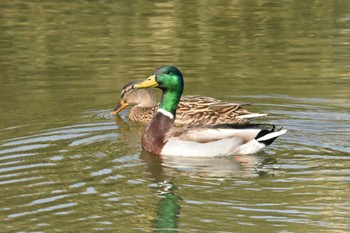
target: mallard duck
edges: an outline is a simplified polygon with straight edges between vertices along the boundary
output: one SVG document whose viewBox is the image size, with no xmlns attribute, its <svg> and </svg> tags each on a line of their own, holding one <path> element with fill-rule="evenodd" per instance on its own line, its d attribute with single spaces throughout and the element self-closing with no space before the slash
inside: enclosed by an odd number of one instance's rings
<svg viewBox="0 0 350 233">
<path fill-rule="evenodd" d="M 243 104 L 232 103 L 205 96 L 182 96 L 176 110 L 177 115 L 176 116 L 175 125 L 184 125 L 191 126 L 195 125 L 212 124 L 236 123 L 243 124 L 250 122 L 254 118 L 266 116 L 266 114 L 252 113 L 242 107 Z M 131 109 L 128 115 L 129 119 L 133 121 L 148 123 L 152 118 L 155 112 L 158 107 L 155 96 L 152 90 L 148 89 L 132 89 L 132 86 L 138 81 L 132 81 L 124 86 L 121 92 L 121 99 L 118 105 L 116 106 L 111 114 L 117 114 L 129 105 L 135 105 Z"/>
<path fill-rule="evenodd" d="M 162 97 L 159 107 L 150 122 L 146 127 L 142 136 L 141 143 L 143 149 L 153 154 L 165 156 L 215 157 L 220 156 L 251 154 L 259 152 L 269 145 L 279 136 L 287 132 L 282 129 L 276 129 L 274 125 L 260 125 L 256 124 L 252 125 L 223 124 L 208 126 L 184 128 L 177 128 L 173 126 L 176 116 L 176 111 L 183 91 L 184 83 L 182 74 L 179 69 L 173 66 L 165 66 L 160 68 L 146 80 L 132 85 L 132 89 L 139 89 L 155 87 L 162 90 Z"/>
</svg>

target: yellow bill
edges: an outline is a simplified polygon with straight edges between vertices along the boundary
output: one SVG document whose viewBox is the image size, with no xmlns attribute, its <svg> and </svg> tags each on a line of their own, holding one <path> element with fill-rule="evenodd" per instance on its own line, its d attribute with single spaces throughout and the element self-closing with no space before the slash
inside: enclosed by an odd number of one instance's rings
<svg viewBox="0 0 350 233">
<path fill-rule="evenodd" d="M 157 83 L 155 75 L 154 74 L 150 76 L 146 79 L 146 80 L 139 83 L 133 85 L 133 88 L 140 89 L 145 88 L 154 87 L 158 86 L 158 83 Z"/>
</svg>

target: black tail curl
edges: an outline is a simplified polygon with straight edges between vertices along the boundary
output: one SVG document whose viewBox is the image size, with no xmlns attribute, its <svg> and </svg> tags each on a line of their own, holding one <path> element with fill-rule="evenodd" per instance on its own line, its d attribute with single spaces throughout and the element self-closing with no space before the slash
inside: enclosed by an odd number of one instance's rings
<svg viewBox="0 0 350 233">
<path fill-rule="evenodd" d="M 283 127 L 276 129 L 276 126 L 272 124 L 221 124 L 217 125 L 214 125 L 210 128 L 221 128 L 240 129 L 260 129 L 261 131 L 256 135 L 255 140 L 259 140 L 258 139 L 263 137 L 268 134 L 282 130 Z M 261 139 L 259 142 L 264 144 L 267 146 L 273 143 L 274 141 L 278 136 L 274 136 L 276 137 L 269 138 L 265 140 L 261 141 Z"/>
<path fill-rule="evenodd" d="M 276 130 L 275 125 L 272 126 L 274 126 L 273 129 L 269 130 L 263 129 L 265 130 L 260 131 L 255 138 L 257 141 L 260 137 L 261 138 L 268 134 L 275 132 L 277 132 L 283 129 L 283 127 L 280 128 Z M 259 142 L 265 144 L 267 146 L 268 146 L 274 142 L 274 141 L 279 135 L 276 136 L 262 141 L 260 139 Z"/>
</svg>

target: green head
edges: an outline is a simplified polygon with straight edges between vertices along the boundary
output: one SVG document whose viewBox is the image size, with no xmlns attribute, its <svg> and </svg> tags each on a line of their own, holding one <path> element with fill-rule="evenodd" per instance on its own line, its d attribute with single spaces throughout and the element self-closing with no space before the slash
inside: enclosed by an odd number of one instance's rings
<svg viewBox="0 0 350 233">
<path fill-rule="evenodd" d="M 155 87 L 160 88 L 163 92 L 162 98 L 159 109 L 160 108 L 167 111 L 171 113 L 175 116 L 176 112 L 176 109 L 183 91 L 184 83 L 182 74 L 179 69 L 173 66 L 164 66 L 156 70 L 154 74 L 152 75 L 146 80 L 140 83 L 134 85 L 133 88 L 146 88 Z"/>
</svg>

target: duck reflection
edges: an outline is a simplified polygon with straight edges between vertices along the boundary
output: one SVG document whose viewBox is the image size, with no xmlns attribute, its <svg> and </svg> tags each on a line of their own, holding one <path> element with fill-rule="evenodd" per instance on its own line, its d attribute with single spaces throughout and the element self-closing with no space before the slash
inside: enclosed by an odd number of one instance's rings
<svg viewBox="0 0 350 233">
<path fill-rule="evenodd" d="M 266 156 L 262 154 L 258 155 L 249 155 L 229 157 L 201 158 L 177 157 L 161 157 L 153 155 L 143 151 L 140 157 L 147 163 L 147 169 L 156 180 L 163 180 L 171 178 L 180 173 L 182 175 L 187 174 L 185 175 L 207 178 L 219 178 L 242 177 L 254 177 L 274 173 L 277 166 L 274 158 L 270 156 Z"/>
<path fill-rule="evenodd" d="M 153 226 L 156 232 L 173 232 L 177 231 L 178 227 L 178 218 L 181 208 L 179 203 L 182 198 L 174 193 L 177 188 L 173 183 L 168 181 L 163 182 L 158 182 L 159 188 L 158 193 L 159 201 L 157 207 L 157 217 L 154 221 Z"/>
<path fill-rule="evenodd" d="M 178 232 L 178 220 L 180 213 L 182 198 L 176 194 L 177 187 L 175 185 L 172 181 L 173 178 L 180 174 L 206 178 L 214 178 L 245 177 L 260 176 L 266 174 L 268 170 L 273 170 L 273 166 L 276 162 L 274 159 L 264 156 L 251 155 L 247 156 L 208 158 L 196 158 L 174 157 L 162 157 L 153 155 L 143 151 L 140 157 L 146 164 L 146 171 L 150 174 L 151 178 L 155 180 L 156 184 L 155 190 L 156 189 L 159 200 L 157 204 L 156 217 L 152 226 L 155 232 Z"/>
<path fill-rule="evenodd" d="M 177 232 L 178 226 L 178 218 L 181 208 L 179 202 L 182 200 L 180 196 L 175 194 L 176 187 L 171 180 L 170 174 L 165 173 L 161 158 L 157 156 L 152 155 L 147 152 L 142 152 L 141 157 L 146 163 L 146 169 L 150 174 L 152 179 L 155 179 L 156 183 L 156 189 L 159 200 L 157 204 L 156 216 L 157 216 L 153 222 L 153 229 L 157 232 Z"/>
</svg>

